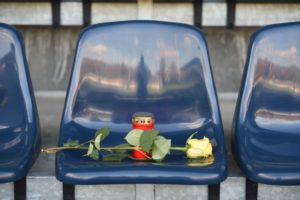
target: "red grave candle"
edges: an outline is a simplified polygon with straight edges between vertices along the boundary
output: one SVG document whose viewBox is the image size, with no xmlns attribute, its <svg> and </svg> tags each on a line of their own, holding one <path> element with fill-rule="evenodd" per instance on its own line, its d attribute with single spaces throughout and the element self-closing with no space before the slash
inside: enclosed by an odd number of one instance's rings
<svg viewBox="0 0 300 200">
<path fill-rule="evenodd" d="M 142 112 L 137 112 L 139 113 L 134 113 L 132 120 L 132 129 L 140 129 L 145 131 L 154 129 L 154 116 L 152 113 Z M 132 153 L 132 157 L 139 159 L 144 159 L 148 157 L 146 156 L 150 157 L 151 156 L 147 153 L 140 150 L 133 150 Z"/>
</svg>

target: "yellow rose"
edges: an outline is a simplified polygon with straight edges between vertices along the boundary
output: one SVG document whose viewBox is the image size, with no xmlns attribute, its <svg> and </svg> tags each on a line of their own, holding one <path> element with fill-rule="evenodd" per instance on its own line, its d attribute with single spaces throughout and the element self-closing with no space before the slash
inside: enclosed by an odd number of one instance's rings
<svg viewBox="0 0 300 200">
<path fill-rule="evenodd" d="M 187 149 L 186 154 L 188 158 L 195 158 L 204 157 L 208 157 L 212 155 L 212 145 L 210 141 L 207 137 L 202 138 L 204 139 L 191 139 L 187 141 Z"/>
</svg>

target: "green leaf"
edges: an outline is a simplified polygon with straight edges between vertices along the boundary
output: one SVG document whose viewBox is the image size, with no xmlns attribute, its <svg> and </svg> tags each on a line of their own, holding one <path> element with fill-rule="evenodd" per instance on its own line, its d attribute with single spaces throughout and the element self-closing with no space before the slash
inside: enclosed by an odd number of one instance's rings
<svg viewBox="0 0 300 200">
<path fill-rule="evenodd" d="M 100 150 L 100 143 L 102 135 L 103 134 L 98 134 L 100 135 L 97 135 L 94 142 L 95 146 L 96 149 L 99 150 Z"/>
<path fill-rule="evenodd" d="M 145 131 L 138 129 L 134 129 L 132 130 L 126 135 L 125 140 L 130 144 L 134 146 L 140 146 L 140 139 L 142 135 L 142 133 Z"/>
<path fill-rule="evenodd" d="M 79 141 L 77 140 L 70 140 L 62 145 L 65 147 L 72 147 L 79 146 Z"/>
<path fill-rule="evenodd" d="M 148 153 L 149 153 L 151 149 L 154 142 L 154 141 L 159 133 L 159 131 L 157 130 L 151 130 L 147 131 L 144 131 L 144 132 L 141 137 L 140 140 L 140 145 L 143 151 L 147 152 Z"/>
<path fill-rule="evenodd" d="M 102 142 L 109 134 L 110 133 L 110 129 L 108 127 L 104 127 L 99 129 L 98 129 L 96 133 L 95 132 L 95 137 L 96 137 L 100 134 L 102 134 L 101 139 Z"/>
<path fill-rule="evenodd" d="M 115 148 L 124 148 L 131 147 L 128 143 L 125 143 L 115 146 Z M 124 153 L 128 151 L 128 149 L 114 149 L 113 151 L 117 153 Z"/>
<path fill-rule="evenodd" d="M 94 150 L 94 145 L 91 143 L 90 142 L 87 153 L 87 154 L 85 155 L 90 156 Z"/>
<path fill-rule="evenodd" d="M 106 154 L 108 155 L 103 155 L 103 161 L 121 161 L 127 157 L 127 154 Z"/>
<path fill-rule="evenodd" d="M 193 132 L 195 133 L 191 134 L 187 140 L 187 141 L 193 138 L 194 136 L 195 135 L 199 132 Z"/>
<path fill-rule="evenodd" d="M 95 150 L 92 151 L 91 154 L 87 155 L 94 160 L 99 160 L 99 151 L 95 149 Z"/>
<path fill-rule="evenodd" d="M 159 161 L 163 160 L 165 156 L 169 153 L 171 145 L 171 140 L 169 139 L 167 139 L 162 136 L 158 136 L 154 142 L 153 148 L 152 151 L 152 159 L 158 161 Z"/>
</svg>

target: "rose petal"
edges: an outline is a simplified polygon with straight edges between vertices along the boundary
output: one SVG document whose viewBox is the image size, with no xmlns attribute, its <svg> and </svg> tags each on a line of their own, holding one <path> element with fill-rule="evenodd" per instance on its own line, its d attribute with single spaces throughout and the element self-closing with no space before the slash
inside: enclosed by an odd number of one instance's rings
<svg viewBox="0 0 300 200">
<path fill-rule="evenodd" d="M 202 156 L 203 155 L 203 151 L 199 149 L 193 148 L 189 148 L 186 153 L 187 157 L 190 158 L 197 158 Z"/>
</svg>

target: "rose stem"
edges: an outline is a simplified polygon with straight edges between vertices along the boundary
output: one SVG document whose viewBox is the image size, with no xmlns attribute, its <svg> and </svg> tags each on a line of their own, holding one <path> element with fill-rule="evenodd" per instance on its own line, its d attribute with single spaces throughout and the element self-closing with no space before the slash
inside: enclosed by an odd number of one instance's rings
<svg viewBox="0 0 300 200">
<path fill-rule="evenodd" d="M 42 149 L 42 152 L 53 153 L 55 153 L 59 151 L 66 150 L 86 150 L 89 148 L 87 147 L 83 147 L 80 145 L 72 147 L 62 147 L 46 148 Z M 100 150 L 132 150 L 137 149 L 136 147 L 101 147 Z"/>
<path fill-rule="evenodd" d="M 82 147 L 82 145 L 77 145 L 79 146 L 71 147 L 60 147 L 48 148 L 42 149 L 42 152 L 53 153 L 55 153 L 59 151 L 66 150 L 86 150 L 89 148 L 87 147 Z M 101 147 L 100 150 L 107 150 L 105 151 L 114 150 L 139 150 L 139 148 L 135 147 Z M 177 151 L 187 152 L 186 151 L 186 147 L 170 147 L 170 150 Z"/>
<path fill-rule="evenodd" d="M 179 151 L 181 151 L 186 152 L 187 148 L 185 147 L 170 147 L 170 150 Z"/>
</svg>

